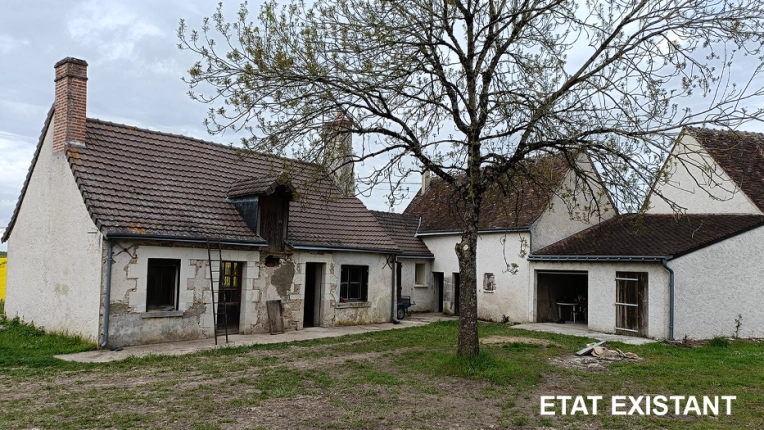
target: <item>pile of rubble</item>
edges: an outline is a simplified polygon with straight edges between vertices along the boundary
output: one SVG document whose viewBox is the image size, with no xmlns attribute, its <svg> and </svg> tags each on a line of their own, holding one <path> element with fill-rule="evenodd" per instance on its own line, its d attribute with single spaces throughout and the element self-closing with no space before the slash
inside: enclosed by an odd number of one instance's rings
<svg viewBox="0 0 764 430">
<path fill-rule="evenodd" d="M 619 361 L 624 359 L 635 360 L 641 360 L 641 357 L 631 352 L 624 352 L 617 348 L 611 348 L 605 345 L 606 341 L 602 341 L 595 343 L 587 344 L 585 348 L 575 353 L 578 356 L 591 355 L 602 360 L 615 361 Z"/>
<path fill-rule="evenodd" d="M 624 352 L 617 348 L 613 348 L 605 345 L 605 341 L 595 343 L 587 344 L 585 348 L 573 354 L 561 357 L 557 357 L 550 359 L 553 363 L 564 367 L 592 371 L 604 371 L 612 362 L 623 361 L 630 361 L 634 362 L 643 360 L 638 355 L 631 352 Z"/>
</svg>

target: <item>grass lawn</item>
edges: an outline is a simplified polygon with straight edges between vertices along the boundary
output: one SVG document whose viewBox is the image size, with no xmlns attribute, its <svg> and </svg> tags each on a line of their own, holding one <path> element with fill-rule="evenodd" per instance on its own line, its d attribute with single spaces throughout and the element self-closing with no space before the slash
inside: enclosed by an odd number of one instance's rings
<svg viewBox="0 0 764 430">
<path fill-rule="evenodd" d="M 38 330 L 6 320 L 0 333 L 0 428 L 189 428 L 193 429 L 286 428 L 467 428 L 759 428 L 764 422 L 764 343 L 734 342 L 694 348 L 656 344 L 642 346 L 612 345 L 645 357 L 638 363 L 620 362 L 598 371 L 561 364 L 588 341 L 582 338 L 529 332 L 497 324 L 480 324 L 480 337 L 486 340 L 480 357 L 469 361 L 454 356 L 457 329 L 456 322 L 439 322 L 426 326 L 296 343 L 229 348 L 176 357 L 150 357 L 103 364 L 64 363 L 50 357 L 54 353 L 86 350 L 94 346 L 77 340 L 41 334 Z M 612 395 L 736 395 L 731 416 L 610 416 L 608 403 Z M 603 395 L 599 415 L 540 416 L 539 397 L 543 395 Z"/>
</svg>

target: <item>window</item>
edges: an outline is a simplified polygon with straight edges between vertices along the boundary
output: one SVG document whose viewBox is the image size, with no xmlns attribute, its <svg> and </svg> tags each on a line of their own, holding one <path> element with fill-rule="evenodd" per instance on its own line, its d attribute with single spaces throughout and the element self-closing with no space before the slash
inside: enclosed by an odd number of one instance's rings
<svg viewBox="0 0 764 430">
<path fill-rule="evenodd" d="M 415 266 L 415 282 L 413 282 L 417 285 L 425 285 L 426 283 L 425 264 L 423 263 L 417 263 Z"/>
<path fill-rule="evenodd" d="M 340 300 L 348 302 L 363 302 L 367 301 L 368 287 L 368 266 L 353 266 L 343 265 L 341 268 L 340 293 Z"/>
<path fill-rule="evenodd" d="M 490 273 L 484 273 L 483 287 L 484 291 L 494 291 L 495 289 L 495 279 L 494 274 Z"/>
<path fill-rule="evenodd" d="M 242 263 L 238 262 L 224 261 L 223 264 L 222 277 L 223 275 L 223 283 L 220 288 L 231 289 L 237 289 L 241 288 L 242 267 Z"/>
<path fill-rule="evenodd" d="M 177 301 L 179 280 L 180 260 L 172 259 L 148 259 L 147 288 L 147 311 L 169 311 L 177 309 Z"/>
</svg>

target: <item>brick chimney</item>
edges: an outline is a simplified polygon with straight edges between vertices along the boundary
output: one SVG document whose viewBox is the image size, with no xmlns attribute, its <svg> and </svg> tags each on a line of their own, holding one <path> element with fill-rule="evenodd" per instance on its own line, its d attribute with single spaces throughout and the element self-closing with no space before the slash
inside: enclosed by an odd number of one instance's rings
<svg viewBox="0 0 764 430">
<path fill-rule="evenodd" d="M 68 56 L 55 64 L 55 76 L 54 129 L 53 148 L 54 152 L 63 151 L 66 145 L 84 145 L 86 133 L 87 80 L 87 62 Z"/>
</svg>

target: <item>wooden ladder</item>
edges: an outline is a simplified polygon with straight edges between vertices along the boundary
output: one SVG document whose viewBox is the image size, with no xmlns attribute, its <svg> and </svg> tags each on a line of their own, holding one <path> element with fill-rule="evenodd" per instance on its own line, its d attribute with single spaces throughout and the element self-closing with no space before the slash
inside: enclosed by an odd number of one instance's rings
<svg viewBox="0 0 764 430">
<path fill-rule="evenodd" d="M 220 239 L 212 239 L 207 236 L 208 265 L 210 273 L 210 288 L 212 300 L 211 300 L 213 315 L 213 329 L 216 346 L 218 343 L 218 315 L 215 300 L 215 292 L 220 290 L 220 286 L 223 280 L 223 272 L 222 247 Z M 222 306 L 223 311 L 222 313 L 226 345 L 229 341 L 228 334 L 228 322 L 226 296 L 224 293 L 222 297 L 223 302 L 217 304 Z M 217 269 L 213 266 L 213 262 L 217 262 Z"/>
</svg>

